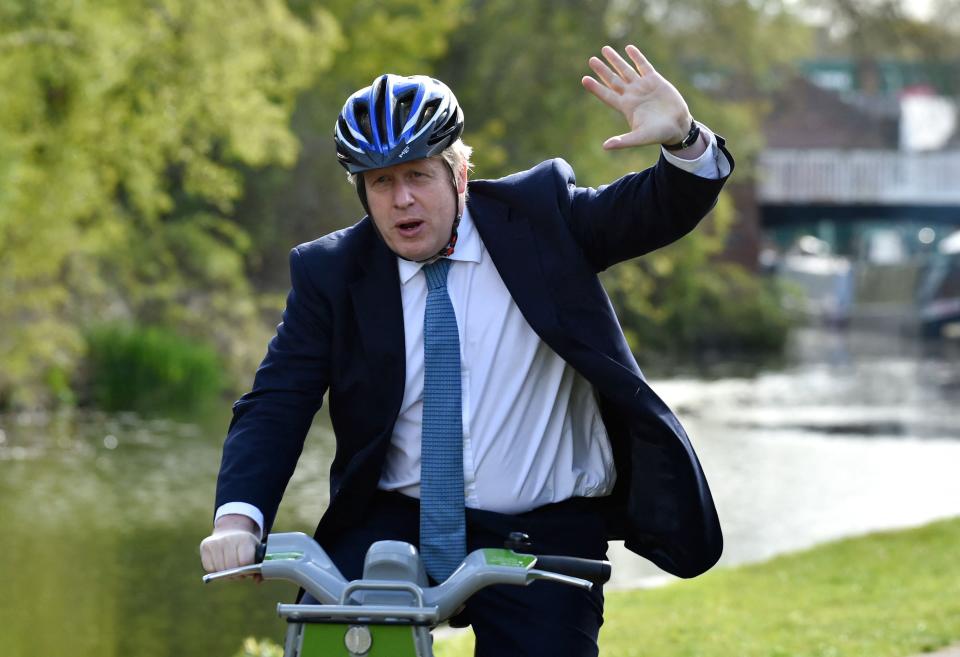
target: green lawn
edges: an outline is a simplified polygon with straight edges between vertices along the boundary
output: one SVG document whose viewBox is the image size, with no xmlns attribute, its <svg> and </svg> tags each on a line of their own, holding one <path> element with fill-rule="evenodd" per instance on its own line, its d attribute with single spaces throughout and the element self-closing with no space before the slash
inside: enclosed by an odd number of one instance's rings
<svg viewBox="0 0 960 657">
<path fill-rule="evenodd" d="M 649 590 L 611 592 L 607 595 L 606 620 L 599 640 L 603 657 L 651 656 L 662 657 L 814 657 L 901 657 L 937 649 L 960 640 L 960 517 L 907 531 L 880 533 L 824 545 L 804 552 L 782 556 L 764 563 L 713 571 L 699 578 Z M 463 635 L 437 644 L 437 657 L 466 657 L 472 654 L 472 635 Z"/>
</svg>

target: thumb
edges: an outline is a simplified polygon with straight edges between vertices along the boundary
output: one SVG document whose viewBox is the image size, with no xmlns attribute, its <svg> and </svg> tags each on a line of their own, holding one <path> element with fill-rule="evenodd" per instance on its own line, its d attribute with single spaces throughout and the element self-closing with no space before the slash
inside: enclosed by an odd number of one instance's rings
<svg viewBox="0 0 960 657">
<path fill-rule="evenodd" d="M 638 130 L 611 137 L 603 143 L 604 150 L 613 150 L 631 147 L 646 145 L 651 142 L 645 138 L 642 132 Z"/>
</svg>

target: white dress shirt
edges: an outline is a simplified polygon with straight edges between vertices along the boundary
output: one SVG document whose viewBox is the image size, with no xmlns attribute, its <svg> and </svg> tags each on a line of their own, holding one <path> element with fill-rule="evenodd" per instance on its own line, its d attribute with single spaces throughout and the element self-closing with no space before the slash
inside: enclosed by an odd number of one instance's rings
<svg viewBox="0 0 960 657">
<path fill-rule="evenodd" d="M 466 506 L 505 513 L 517 513 L 574 496 L 600 496 L 611 492 L 615 477 L 611 448 L 590 384 L 545 344 L 530 327 L 510 295 L 481 240 L 469 212 L 464 212 L 446 286 L 457 318 L 461 353 L 463 449 Z M 398 259 L 404 320 L 406 355 L 406 387 L 379 486 L 419 498 L 424 356 L 423 329 L 427 287 L 421 264 Z"/>
<path fill-rule="evenodd" d="M 446 283 L 458 324 L 461 354 L 463 447 L 465 502 L 468 507 L 507 513 L 518 513 L 575 496 L 604 496 L 612 490 L 616 476 L 610 444 L 591 385 L 543 342 L 530 328 L 507 290 L 478 233 L 469 212 L 465 211 L 460 223 L 459 236 Z M 423 370 L 423 322 L 427 288 L 422 265 L 398 258 L 405 335 L 406 373 L 404 395 L 378 487 L 419 498 Z M 685 160 L 662 150 L 669 163 L 702 177 L 717 178 L 729 173 L 730 164 L 717 147 L 714 134 L 700 125 L 710 145 L 696 160 Z M 264 515 L 258 508 L 243 502 L 229 502 L 217 509 L 216 518 L 232 512 L 249 516 L 262 528 Z"/>
</svg>

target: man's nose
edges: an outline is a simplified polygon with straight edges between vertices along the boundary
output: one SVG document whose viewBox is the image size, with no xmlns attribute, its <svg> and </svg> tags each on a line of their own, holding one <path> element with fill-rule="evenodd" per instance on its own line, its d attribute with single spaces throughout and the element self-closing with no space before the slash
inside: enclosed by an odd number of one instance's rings
<svg viewBox="0 0 960 657">
<path fill-rule="evenodd" d="M 393 192 L 393 202 L 396 207 L 401 208 L 405 208 L 412 204 L 414 200 L 410 187 L 403 181 L 399 181 L 394 185 Z"/>
</svg>

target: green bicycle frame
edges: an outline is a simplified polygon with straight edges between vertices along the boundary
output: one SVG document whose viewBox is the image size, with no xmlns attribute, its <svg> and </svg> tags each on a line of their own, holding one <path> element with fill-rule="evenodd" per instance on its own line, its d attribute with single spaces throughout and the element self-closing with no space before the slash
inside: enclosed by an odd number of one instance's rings
<svg viewBox="0 0 960 657">
<path fill-rule="evenodd" d="M 352 620 L 330 618 L 310 622 L 290 618 L 285 645 L 285 657 L 433 657 L 431 629 L 428 621 L 395 620 L 378 623 L 361 623 L 365 608 L 361 605 L 355 608 Z M 485 549 L 479 551 L 483 563 L 473 567 L 495 566 L 528 569 L 535 563 L 535 558 L 528 555 L 521 555 L 507 549 Z M 264 561 L 297 560 L 304 556 L 301 551 L 267 553 Z M 411 606 L 410 611 L 416 610 L 417 606 Z M 338 611 L 343 611 L 343 607 L 338 607 Z"/>
<path fill-rule="evenodd" d="M 405 625 L 347 625 L 328 623 L 290 622 L 285 645 L 285 657 L 432 657 L 432 641 L 428 627 Z"/>
</svg>

